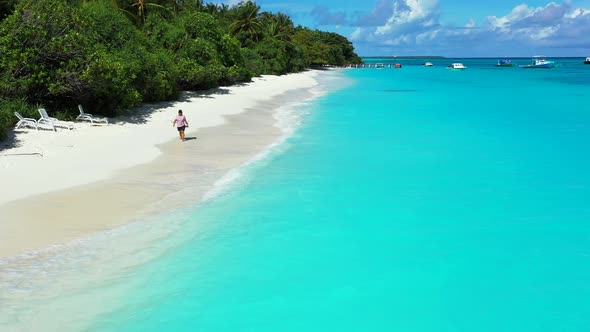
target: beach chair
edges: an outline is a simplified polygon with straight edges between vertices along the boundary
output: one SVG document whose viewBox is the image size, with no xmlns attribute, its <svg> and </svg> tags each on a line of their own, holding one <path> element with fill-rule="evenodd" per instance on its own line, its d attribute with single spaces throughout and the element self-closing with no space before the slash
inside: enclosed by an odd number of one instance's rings
<svg viewBox="0 0 590 332">
<path fill-rule="evenodd" d="M 37 120 L 30 118 L 25 118 L 17 112 L 14 112 L 15 115 L 19 120 L 14 129 L 18 129 L 22 127 L 29 127 L 33 128 L 38 129 L 38 127 Z"/>
<path fill-rule="evenodd" d="M 108 124 L 108 119 L 106 118 L 99 118 L 95 117 L 91 114 L 87 113 L 85 113 L 83 108 L 82 105 L 78 105 L 79 110 L 80 114 L 76 119 L 76 120 L 81 121 L 90 121 L 93 125 L 96 121 L 96 123 L 101 123 Z"/>
<path fill-rule="evenodd" d="M 37 129 L 46 129 L 50 130 L 57 131 L 56 127 L 53 122 L 53 121 L 46 119 L 42 118 L 38 120 L 37 121 Z"/>
<path fill-rule="evenodd" d="M 65 128 L 72 130 L 74 128 L 74 124 L 72 122 L 62 121 L 55 118 L 49 117 L 46 110 L 42 108 L 37 110 L 40 113 L 41 117 L 38 121 L 38 124 L 45 123 L 43 124 L 52 123 L 54 127 L 58 127 Z"/>
</svg>

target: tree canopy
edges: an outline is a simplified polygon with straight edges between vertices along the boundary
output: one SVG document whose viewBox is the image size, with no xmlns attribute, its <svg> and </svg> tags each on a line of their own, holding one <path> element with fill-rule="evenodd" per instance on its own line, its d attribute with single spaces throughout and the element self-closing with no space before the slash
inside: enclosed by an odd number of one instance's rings
<svg viewBox="0 0 590 332">
<path fill-rule="evenodd" d="M 344 37 L 337 34 L 293 26 L 293 22 L 286 14 L 265 12 L 253 1 L 245 1 L 233 6 L 205 3 L 200 0 L 0 0 L 0 110 L 0 138 L 15 121 L 13 111 L 32 115 L 35 108 L 40 105 L 67 117 L 69 112 L 75 113 L 76 105 L 80 103 L 94 113 L 112 116 L 146 101 L 174 100 L 180 90 L 196 90 L 249 81 L 252 77 L 267 74 L 279 75 L 304 70 L 313 65 L 341 65 L 361 62 L 351 43 Z"/>
</svg>

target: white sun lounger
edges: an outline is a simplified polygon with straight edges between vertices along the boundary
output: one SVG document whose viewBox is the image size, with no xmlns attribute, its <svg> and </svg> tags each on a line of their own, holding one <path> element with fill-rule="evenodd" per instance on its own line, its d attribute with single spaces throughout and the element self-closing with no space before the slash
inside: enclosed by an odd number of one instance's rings
<svg viewBox="0 0 590 332">
<path fill-rule="evenodd" d="M 72 122 L 62 121 L 55 118 L 49 117 L 46 110 L 42 108 L 38 110 L 41 116 L 42 117 L 38 120 L 38 124 L 45 123 L 51 123 L 56 127 L 66 128 L 70 130 L 74 128 L 74 124 Z"/>
<path fill-rule="evenodd" d="M 22 127 L 29 127 L 33 128 L 38 129 L 38 127 L 37 120 L 30 118 L 25 118 L 17 112 L 14 112 L 15 115 L 19 120 L 14 129 L 18 129 Z"/>
<path fill-rule="evenodd" d="M 91 114 L 87 113 L 85 113 L 83 108 L 82 105 L 78 105 L 79 111 L 80 111 L 80 115 L 76 118 L 76 120 L 81 121 L 90 121 L 93 125 L 96 121 L 96 123 L 103 123 L 108 124 L 108 119 L 106 118 L 100 118 L 96 117 Z"/>
</svg>

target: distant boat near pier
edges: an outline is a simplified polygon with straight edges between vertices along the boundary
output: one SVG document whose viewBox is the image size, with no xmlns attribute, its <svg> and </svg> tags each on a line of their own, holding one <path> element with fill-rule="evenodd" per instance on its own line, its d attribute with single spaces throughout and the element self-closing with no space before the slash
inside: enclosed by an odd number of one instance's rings
<svg viewBox="0 0 590 332">
<path fill-rule="evenodd" d="M 551 68 L 555 66 L 555 62 L 553 61 L 546 60 L 546 57 L 542 55 L 537 55 L 539 56 L 533 56 L 532 61 L 532 63 L 528 65 L 524 65 L 520 66 L 521 68 L 528 69 L 544 69 Z"/>
<path fill-rule="evenodd" d="M 506 59 L 500 59 L 495 66 L 498 67 L 512 67 L 516 66 L 510 61 L 512 60 Z"/>
<path fill-rule="evenodd" d="M 452 63 L 452 64 L 447 66 L 447 69 L 459 70 L 463 70 L 467 68 L 466 66 L 465 66 L 461 63 Z"/>
</svg>

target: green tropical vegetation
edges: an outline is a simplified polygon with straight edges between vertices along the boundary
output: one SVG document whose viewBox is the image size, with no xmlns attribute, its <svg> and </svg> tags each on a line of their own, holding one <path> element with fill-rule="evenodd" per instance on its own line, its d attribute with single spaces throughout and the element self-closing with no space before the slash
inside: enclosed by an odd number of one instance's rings
<svg viewBox="0 0 590 332">
<path fill-rule="evenodd" d="M 55 115 L 67 118 L 77 114 L 76 104 L 82 104 L 92 113 L 114 116 L 145 102 L 173 100 L 184 90 L 200 90 L 250 81 L 252 77 L 268 74 L 279 75 L 302 71 L 315 65 L 342 65 L 361 62 L 349 40 L 337 34 L 295 26 L 291 18 L 282 13 L 263 12 L 255 2 L 245 1 L 233 6 L 205 3 L 200 0 L 0 0 L 0 138 L 5 136 L 6 132 L 17 121 L 12 112 L 17 111 L 26 116 L 36 117 L 36 109 L 42 105 Z"/>
</svg>

